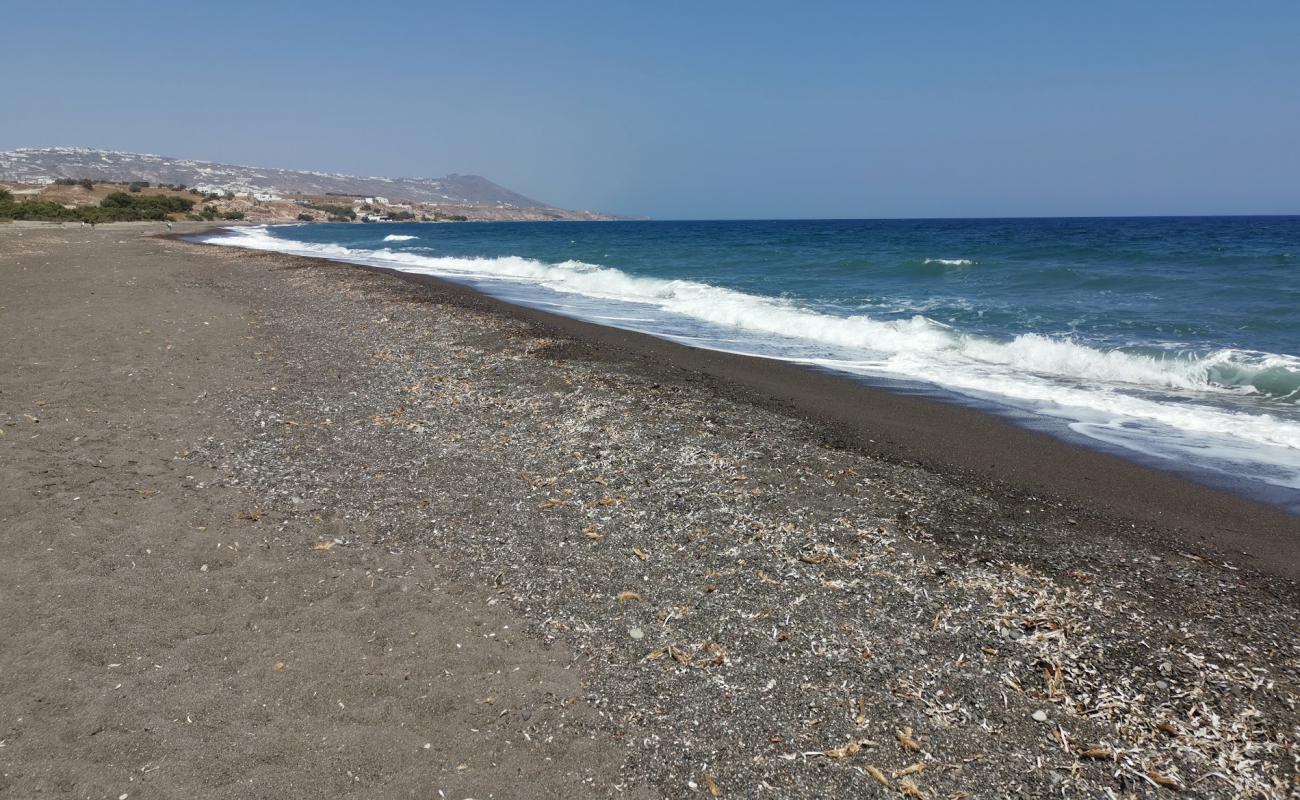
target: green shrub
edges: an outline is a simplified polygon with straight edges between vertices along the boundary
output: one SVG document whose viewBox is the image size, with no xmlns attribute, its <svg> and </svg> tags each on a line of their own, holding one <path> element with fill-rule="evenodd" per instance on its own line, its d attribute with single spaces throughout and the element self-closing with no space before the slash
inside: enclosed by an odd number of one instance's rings
<svg viewBox="0 0 1300 800">
<path fill-rule="evenodd" d="M 305 222 L 311 222 L 315 219 L 312 215 L 304 213 L 297 214 L 297 220 Z"/>
<path fill-rule="evenodd" d="M 303 202 L 305 207 L 324 212 L 330 215 L 331 221 L 351 221 L 356 219 L 357 213 L 349 206 L 334 204 Z"/>
<path fill-rule="evenodd" d="M 132 197 L 128 194 L 121 192 L 114 192 L 105 197 L 99 205 L 103 208 L 129 208 L 133 206 L 137 199 Z"/>
<path fill-rule="evenodd" d="M 132 221 L 140 219 L 139 217 L 129 216 L 120 209 L 106 209 L 102 207 L 84 207 L 76 210 L 76 218 L 84 222 L 101 223 L 119 221 Z"/>
<path fill-rule="evenodd" d="M 23 202 L 14 202 L 10 200 L 0 200 L 0 218 L 19 220 L 65 221 L 76 219 L 77 210 L 68 209 L 58 203 L 40 200 L 27 200 Z"/>
<path fill-rule="evenodd" d="M 192 203 L 180 198 L 132 195 L 125 192 L 117 192 L 108 196 L 101 205 L 76 208 L 66 208 L 61 204 L 45 200 L 31 199 L 16 203 L 10 193 L 0 197 L 0 218 L 26 220 L 103 222 L 145 220 L 166 220 L 170 214 L 191 211 Z"/>
<path fill-rule="evenodd" d="M 103 222 L 141 220 L 166 220 L 171 213 L 189 212 L 193 204 L 179 198 L 142 196 L 118 192 L 110 195 L 98 206 L 67 208 L 61 204 L 45 200 L 31 199 L 16 203 L 10 193 L 0 198 L 0 218 L 26 220 Z"/>
<path fill-rule="evenodd" d="M 236 211 L 229 211 L 223 214 L 223 219 L 230 220 L 242 220 L 246 218 L 244 212 Z"/>
</svg>

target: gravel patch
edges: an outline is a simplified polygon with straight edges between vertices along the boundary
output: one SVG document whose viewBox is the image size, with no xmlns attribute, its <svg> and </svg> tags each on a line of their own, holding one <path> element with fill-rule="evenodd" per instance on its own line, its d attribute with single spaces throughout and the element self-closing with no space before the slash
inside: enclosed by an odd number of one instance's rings
<svg viewBox="0 0 1300 800">
<path fill-rule="evenodd" d="M 397 278 L 324 262 L 167 242 L 213 262 L 207 280 L 223 294 L 259 308 L 264 369 L 277 378 L 273 394 L 224 398 L 241 437 L 209 442 L 188 456 L 264 499 L 266 510 L 328 522 L 335 547 L 437 549 L 529 621 L 532 636 L 566 642 L 579 656 L 589 703 L 626 751 L 625 771 L 609 784 L 646 781 L 667 796 L 1127 797 L 1173 793 L 1209 797 L 1287 797 L 1296 791 L 1300 652 L 1294 584 L 1246 572 L 1205 554 L 1172 552 L 1117 538 L 1118 522 L 1041 497 L 1007 497 L 971 481 L 833 446 L 814 425 L 637 367 L 595 358 L 581 345 L 520 321 L 478 310 Z"/>
</svg>

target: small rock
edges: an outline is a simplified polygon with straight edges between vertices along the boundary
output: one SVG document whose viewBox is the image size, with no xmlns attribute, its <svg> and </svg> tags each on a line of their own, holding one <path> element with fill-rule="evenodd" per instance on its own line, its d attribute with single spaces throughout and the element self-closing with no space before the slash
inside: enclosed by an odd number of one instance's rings
<svg viewBox="0 0 1300 800">
<path fill-rule="evenodd" d="M 1036 721 L 1042 723 L 1047 722 L 1048 718 L 1048 714 L 1045 710 L 1039 709 L 1032 713 L 1032 718 Z"/>
<path fill-rule="evenodd" d="M 644 636 L 644 631 L 638 627 L 634 627 L 629 630 L 629 634 L 633 640 L 641 640 Z"/>
</svg>

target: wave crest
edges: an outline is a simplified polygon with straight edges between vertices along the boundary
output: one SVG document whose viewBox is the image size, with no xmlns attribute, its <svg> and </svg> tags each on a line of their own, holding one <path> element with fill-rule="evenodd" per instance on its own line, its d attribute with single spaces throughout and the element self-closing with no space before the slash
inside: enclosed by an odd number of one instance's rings
<svg viewBox="0 0 1300 800">
<path fill-rule="evenodd" d="M 1145 418 L 1181 429 L 1231 434 L 1263 444 L 1300 450 L 1300 424 L 1261 414 L 1238 413 L 1205 403 L 1157 402 L 1129 394 L 1117 401 L 1115 389 L 1192 391 L 1213 394 L 1256 394 L 1277 400 L 1300 402 L 1300 359 L 1293 356 L 1226 349 L 1207 354 L 1102 350 L 1071 339 L 1024 333 L 1007 342 L 965 333 L 918 314 L 906 319 L 882 320 L 863 315 L 836 315 L 784 299 L 754 295 L 700 282 L 636 276 L 612 268 L 572 260 L 556 264 L 514 256 L 483 258 L 436 257 L 394 250 L 357 250 L 337 245 L 300 243 L 275 238 L 263 227 L 237 229 L 237 233 L 210 242 L 324 257 L 450 278 L 523 282 L 559 293 L 652 307 L 713 325 L 863 354 L 861 362 L 809 357 L 798 360 L 884 375 L 900 375 L 944 386 L 1038 403 L 1064 405 Z"/>
</svg>

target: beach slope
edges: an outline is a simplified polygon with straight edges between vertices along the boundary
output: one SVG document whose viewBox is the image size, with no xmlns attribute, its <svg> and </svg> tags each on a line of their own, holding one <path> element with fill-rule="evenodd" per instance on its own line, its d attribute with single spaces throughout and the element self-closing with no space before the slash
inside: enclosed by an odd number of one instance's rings
<svg viewBox="0 0 1300 800">
<path fill-rule="evenodd" d="M 0 227 L 0 352 L 0 642 L 0 797 L 422 797 L 629 796 L 612 788 L 624 757 L 599 731 L 597 715 L 578 700 L 583 690 L 565 647 L 525 636 L 522 619 L 498 602 L 492 587 L 459 579 L 454 556 L 433 550 L 370 546 L 376 532 L 363 521 L 340 519 L 333 510 L 289 496 L 272 498 L 239 485 L 228 471 L 193 458 L 212 438 L 242 437 L 222 407 L 232 397 L 275 397 L 283 375 L 248 306 L 220 297 L 203 273 L 220 264 L 162 248 L 150 236 L 160 225 Z"/>
<path fill-rule="evenodd" d="M 149 238 L 143 226 L 95 230 L 0 228 L 0 337 L 9 361 L 0 380 L 3 675 L 0 792 L 87 795 L 309 796 L 682 796 L 717 797 L 1156 795 L 1285 797 L 1295 789 L 1299 692 L 1293 517 L 1114 462 L 958 409 L 866 391 L 791 368 L 725 358 L 512 308 L 457 287 L 320 261 Z M 1152 491 L 1124 502 L 1125 477 Z"/>
</svg>

